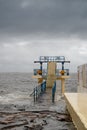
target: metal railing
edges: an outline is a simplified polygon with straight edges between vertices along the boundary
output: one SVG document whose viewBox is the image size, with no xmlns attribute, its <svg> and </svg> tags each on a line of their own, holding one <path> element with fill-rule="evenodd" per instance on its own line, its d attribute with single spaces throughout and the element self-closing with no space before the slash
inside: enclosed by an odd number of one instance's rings
<svg viewBox="0 0 87 130">
<path fill-rule="evenodd" d="M 61 76 L 61 71 L 63 70 L 59 69 L 56 69 L 56 76 Z M 64 71 L 65 73 L 63 74 L 68 76 L 69 74 L 69 69 L 64 69 Z"/>
<path fill-rule="evenodd" d="M 47 76 L 47 69 L 43 69 L 42 72 L 42 76 L 44 76 L 42 77 Z M 61 73 L 61 69 L 56 69 L 56 76 L 60 76 L 61 75 L 60 71 Z M 64 69 L 65 74 L 63 75 L 69 75 L 69 69 Z M 37 71 L 40 69 L 34 69 L 34 75 L 37 75 Z"/>
<path fill-rule="evenodd" d="M 63 56 L 40 56 L 39 60 L 42 61 L 49 61 L 47 62 L 52 61 L 65 61 L 65 57 Z"/>
<path fill-rule="evenodd" d="M 34 100 L 34 102 L 38 100 L 39 96 L 45 92 L 46 90 L 46 81 L 43 82 L 43 83 L 35 87 L 33 91 L 30 95 L 31 96 L 33 96 Z"/>
<path fill-rule="evenodd" d="M 46 76 L 47 74 L 47 69 L 43 69 L 42 72 L 42 76 Z M 33 71 L 35 76 L 36 75 L 37 75 L 38 70 L 41 70 L 39 69 L 34 69 Z"/>
</svg>

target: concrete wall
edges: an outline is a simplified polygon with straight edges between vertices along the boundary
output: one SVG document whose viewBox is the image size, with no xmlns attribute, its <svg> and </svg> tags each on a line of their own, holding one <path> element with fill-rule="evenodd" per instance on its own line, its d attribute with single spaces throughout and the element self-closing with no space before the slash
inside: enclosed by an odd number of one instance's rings
<svg viewBox="0 0 87 130">
<path fill-rule="evenodd" d="M 86 120 L 87 118 L 87 64 L 82 64 L 84 65 L 80 65 L 78 68 L 78 100 L 77 98 L 78 103 L 78 107 L 80 112 L 84 117 Z"/>
<path fill-rule="evenodd" d="M 47 83 L 46 85 L 49 89 L 49 87 L 52 88 L 53 86 L 53 84 L 56 79 L 56 62 L 48 62 L 48 69 L 47 76 L 48 74 L 47 79 Z"/>
<path fill-rule="evenodd" d="M 87 64 L 84 64 L 78 67 L 78 92 L 86 92 L 87 94 Z"/>
</svg>

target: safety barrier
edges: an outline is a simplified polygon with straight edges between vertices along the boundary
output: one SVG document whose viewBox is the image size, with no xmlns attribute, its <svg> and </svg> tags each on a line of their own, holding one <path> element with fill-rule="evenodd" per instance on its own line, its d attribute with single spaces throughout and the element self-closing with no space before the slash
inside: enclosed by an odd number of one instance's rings
<svg viewBox="0 0 87 130">
<path fill-rule="evenodd" d="M 52 88 L 52 101 L 54 104 L 55 98 L 56 86 L 56 81 L 55 81 Z"/>
<path fill-rule="evenodd" d="M 42 72 L 42 76 L 47 76 L 47 69 L 43 69 Z M 41 69 L 34 69 L 33 71 L 35 76 L 36 75 L 37 75 L 39 70 Z"/>
<path fill-rule="evenodd" d="M 45 92 L 46 90 L 46 81 L 43 82 L 43 83 L 35 87 L 33 91 L 30 95 L 31 96 L 33 96 L 34 100 L 34 102 L 38 100 L 39 96 Z"/>
<path fill-rule="evenodd" d="M 61 73 L 62 69 L 56 69 L 56 76 L 61 76 Z M 47 69 L 43 69 L 42 72 L 42 77 L 47 76 Z M 68 76 L 69 74 L 69 69 L 64 69 L 64 75 Z M 37 75 L 38 73 L 37 74 L 38 70 L 41 70 L 39 69 L 34 69 L 33 72 L 34 70 L 34 75 Z"/>
</svg>

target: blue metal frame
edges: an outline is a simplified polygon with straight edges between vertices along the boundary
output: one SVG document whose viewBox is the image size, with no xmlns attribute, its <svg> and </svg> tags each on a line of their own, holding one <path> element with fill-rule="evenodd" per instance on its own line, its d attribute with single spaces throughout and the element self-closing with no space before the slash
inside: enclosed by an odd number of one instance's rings
<svg viewBox="0 0 87 130">
<path fill-rule="evenodd" d="M 37 100 L 41 94 L 43 94 L 46 90 L 46 81 L 43 82 L 43 83 L 35 87 L 33 91 L 30 95 L 31 97 L 33 95 L 34 98 L 34 102 L 37 101 Z"/>
<path fill-rule="evenodd" d="M 40 56 L 39 60 L 42 61 L 65 61 L 65 57 L 63 56 Z"/>
<path fill-rule="evenodd" d="M 55 81 L 53 86 L 52 89 L 52 102 L 54 103 L 55 98 L 56 86 L 56 81 Z"/>
<path fill-rule="evenodd" d="M 42 72 L 42 76 L 47 76 L 47 69 L 43 69 Z M 57 71 L 61 71 L 63 69 L 56 69 L 56 76 L 59 76 L 61 74 Z M 69 75 L 69 69 L 64 69 L 65 73 L 65 75 Z M 41 69 L 34 69 L 33 72 L 34 70 L 34 75 L 37 75 L 37 71 Z"/>
</svg>

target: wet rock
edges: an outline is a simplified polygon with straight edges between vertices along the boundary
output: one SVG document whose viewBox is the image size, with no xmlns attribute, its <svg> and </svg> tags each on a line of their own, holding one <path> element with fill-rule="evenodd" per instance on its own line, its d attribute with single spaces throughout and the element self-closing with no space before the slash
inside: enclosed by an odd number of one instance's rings
<svg viewBox="0 0 87 130">
<path fill-rule="evenodd" d="M 51 115 L 47 115 L 47 118 L 51 118 Z"/>
<path fill-rule="evenodd" d="M 38 117 L 34 115 L 30 115 L 32 116 L 29 116 L 30 120 L 30 123 L 35 123 L 35 119 Z"/>
<path fill-rule="evenodd" d="M 30 122 L 32 123 L 36 120 L 34 118 L 29 120 L 31 121 Z"/>
<path fill-rule="evenodd" d="M 11 128 L 20 126 L 28 124 L 28 121 L 26 120 L 22 121 L 19 121 L 15 123 L 12 123 L 8 125 L 4 126 L 1 127 L 3 128 L 0 128 L 0 130 L 2 130 L 11 129 Z"/>
<path fill-rule="evenodd" d="M 58 121 L 64 121 L 71 122 L 72 121 L 70 116 L 68 115 L 61 115 L 63 114 L 57 116 L 57 118 Z"/>
<path fill-rule="evenodd" d="M 10 123 L 13 123 L 15 121 L 0 121 L 0 124 L 6 124 L 6 125 Z"/>
<path fill-rule="evenodd" d="M 24 126 L 24 129 L 22 130 L 29 130 L 29 126 Z"/>
<path fill-rule="evenodd" d="M 47 115 L 48 114 L 39 114 L 39 118 L 45 118 Z"/>
<path fill-rule="evenodd" d="M 43 120 L 42 125 L 47 125 L 48 124 L 46 120 Z"/>
<path fill-rule="evenodd" d="M 27 126 L 24 126 L 24 130 L 42 130 L 43 129 L 42 124 L 32 124 L 34 125 L 29 126 L 31 125 Z"/>
<path fill-rule="evenodd" d="M 43 129 L 42 124 L 37 124 L 33 125 L 33 127 L 34 129 L 32 130 L 42 130 Z"/>
<path fill-rule="evenodd" d="M 65 128 L 66 129 L 67 127 L 65 127 L 65 126 L 68 126 L 69 127 L 69 124 L 72 124 L 72 122 L 70 122 L 71 120 L 70 120 L 70 115 L 65 113 L 59 113 L 55 111 L 48 111 L 47 110 L 45 111 L 44 110 L 43 111 L 41 110 L 41 111 L 26 111 L 26 112 L 24 111 L 23 112 L 12 112 L 11 114 L 10 112 L 2 112 L 0 113 L 1 117 L 0 120 L 1 120 L 1 123 L 0 123 L 1 125 L 0 128 L 2 128 L 3 125 L 4 129 L 2 129 L 3 130 L 9 129 L 13 127 L 15 127 L 16 130 L 16 127 L 18 127 L 18 126 L 22 127 L 22 124 L 24 127 L 23 127 L 23 130 L 42 130 L 45 127 L 45 128 L 51 127 L 51 124 L 54 127 L 53 125 L 55 124 L 55 125 L 57 125 L 58 128 L 58 125 L 60 126 L 61 125 L 61 129 L 58 130 L 63 130 L 62 127 L 63 126 L 63 128 Z M 68 125 L 66 125 L 66 123 L 69 123 Z M 60 123 L 57 125 L 57 123 Z M 4 126 L 6 126 L 5 128 Z M 55 130 L 57 130 L 56 128 Z M 74 130 L 73 128 L 72 130 Z M 70 126 L 71 129 L 71 126 Z M 27 120 L 27 122 L 26 121 Z M 28 123 L 26 124 L 26 123 Z M 65 126 L 64 125 L 65 124 Z M 25 122 L 24 122 L 25 121 Z M 51 128 L 52 129 L 52 128 Z M 0 129 L 1 130 L 1 129 Z M 13 129 L 12 129 L 13 130 Z"/>
<path fill-rule="evenodd" d="M 18 111 L 25 111 L 25 108 L 18 108 Z"/>
</svg>

